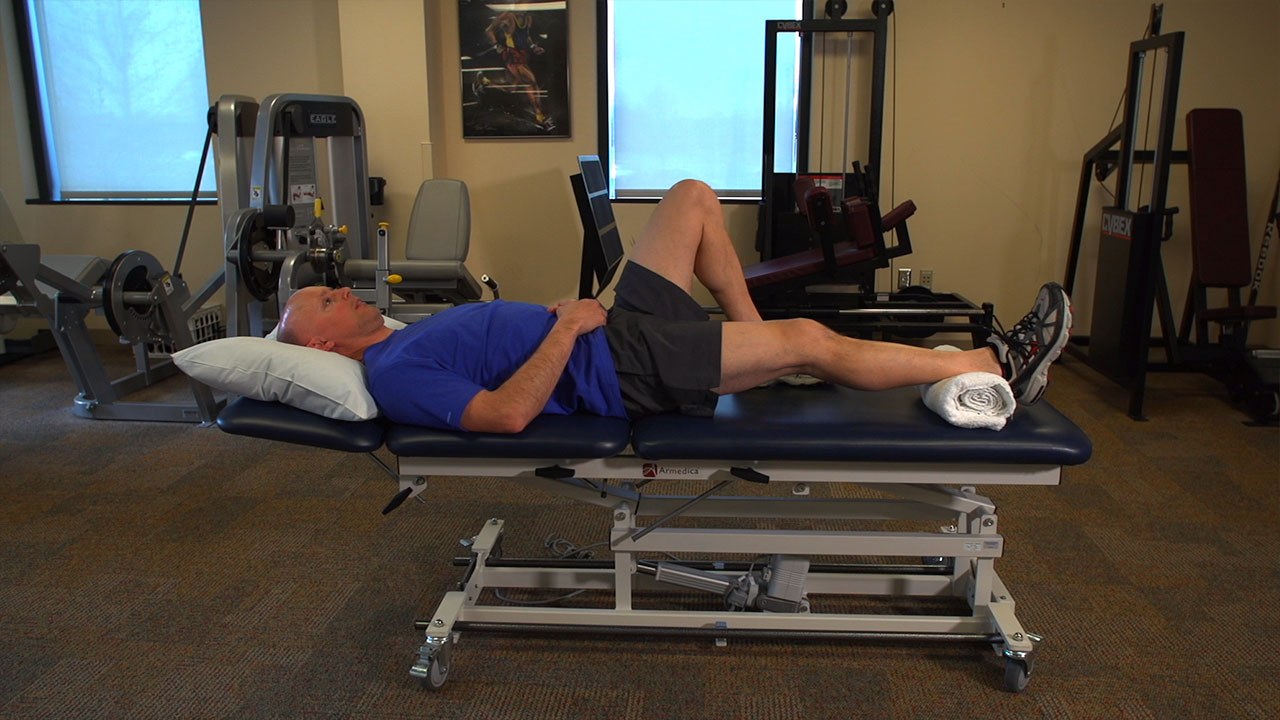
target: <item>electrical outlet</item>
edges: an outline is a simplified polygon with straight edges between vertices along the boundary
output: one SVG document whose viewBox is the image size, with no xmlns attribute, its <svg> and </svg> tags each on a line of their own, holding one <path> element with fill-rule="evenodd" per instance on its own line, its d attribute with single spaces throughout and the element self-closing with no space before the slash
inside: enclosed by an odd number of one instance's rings
<svg viewBox="0 0 1280 720">
<path fill-rule="evenodd" d="M 933 275 L 932 270 L 922 270 L 920 273 L 920 279 L 919 284 L 928 289 L 932 289 Z"/>
<path fill-rule="evenodd" d="M 897 285 L 898 289 L 902 289 L 911 285 L 912 271 L 910 268 L 899 268 L 897 271 Z"/>
</svg>

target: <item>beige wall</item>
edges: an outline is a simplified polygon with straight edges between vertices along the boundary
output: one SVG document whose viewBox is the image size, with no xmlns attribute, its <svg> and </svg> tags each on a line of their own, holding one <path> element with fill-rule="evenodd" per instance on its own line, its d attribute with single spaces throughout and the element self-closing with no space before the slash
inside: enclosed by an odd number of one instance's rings
<svg viewBox="0 0 1280 720">
<path fill-rule="evenodd" d="M 570 2 L 570 87 L 573 137 L 566 139 L 501 140 L 492 139 L 462 140 L 461 87 L 457 2 L 428 0 L 428 48 L 429 82 L 440 91 L 440 100 L 433 103 L 432 126 L 434 146 L 442 150 L 436 154 L 436 176 L 461 178 L 469 185 L 472 205 L 472 253 L 468 264 L 474 273 L 486 273 L 498 280 L 504 297 L 545 303 L 576 293 L 581 233 L 568 176 L 576 170 L 576 155 L 596 152 L 594 2 Z"/>
<path fill-rule="evenodd" d="M 897 265 L 935 271 L 935 287 L 994 302 L 1001 315 L 1015 320 L 1042 279 L 1062 278 L 1081 155 L 1107 131 L 1123 84 L 1127 44 L 1141 34 L 1151 4 L 1145 0 L 899 0 L 896 10 L 884 163 L 897 200 L 912 198 L 921 209 L 911 223 L 916 251 Z M 572 139 L 462 140 L 456 3 L 450 0 L 210 0 L 202 5 L 211 100 L 226 92 L 262 97 L 275 92 L 342 93 L 357 99 L 366 113 L 371 173 L 389 178 L 388 203 L 376 213 L 393 223 L 393 247 L 399 246 L 416 186 L 426 176 L 457 177 L 469 183 L 473 202 L 472 270 L 497 277 L 506 297 L 547 302 L 574 291 L 580 232 L 568 182 L 576 154 L 596 151 L 595 2 L 570 0 Z M 1280 5 L 1270 0 L 1167 0 L 1163 29 L 1188 32 L 1179 115 L 1196 106 L 1238 107 L 1245 113 L 1249 169 L 1249 205 L 1256 253 L 1280 155 Z M 52 253 L 89 252 L 110 257 L 137 246 L 171 263 L 184 212 L 174 207 L 29 206 L 16 117 L 13 83 L 0 98 L 0 185 L 25 236 Z M 1174 169 L 1169 202 L 1184 208 L 1165 256 L 1175 307 L 1180 309 L 1190 263 L 1183 169 Z M 188 279 L 196 283 L 220 264 L 221 237 L 214 208 L 200 208 L 186 262 Z M 1076 303 L 1087 324 L 1092 288 L 1092 246 L 1101 198 L 1095 190 Z M 742 258 L 751 261 L 756 208 L 737 204 L 725 210 Z M 653 208 L 649 205 L 619 204 L 616 209 L 624 237 L 633 239 Z M 1273 261 L 1263 299 L 1280 303 L 1280 270 Z M 1254 338 L 1280 347 L 1280 323 L 1273 322 Z M 6 56 L 0 77 L 15 77 Z M 864 3 L 855 3 L 851 14 L 866 14 Z M 1185 144 L 1180 121 L 1176 146 Z"/>
<path fill-rule="evenodd" d="M 1106 134 L 1123 89 L 1128 44 L 1141 34 L 1150 3 L 1114 0 L 1109 2 L 986 1 L 961 3 L 918 0 L 898 3 L 897 187 L 899 195 L 915 199 L 921 209 L 912 229 L 917 251 L 899 264 L 935 269 L 935 287 L 959 290 L 973 299 L 991 298 L 1005 317 L 1016 313 L 1041 279 L 1063 277 L 1082 154 Z M 1280 4 L 1269 2 L 1220 2 L 1187 0 L 1165 2 L 1163 31 L 1186 31 L 1175 148 L 1185 148 L 1184 112 L 1195 107 L 1238 107 L 1244 112 L 1248 153 L 1249 205 L 1256 254 L 1280 159 L 1280 53 L 1269 39 L 1280 26 Z M 1180 313 L 1189 274 L 1190 258 L 1185 166 L 1171 171 L 1168 205 L 1180 207 L 1173 238 L 1163 249 L 1175 310 Z M 1087 329 L 1091 310 L 1099 209 L 1106 196 L 1095 183 L 1074 303 Z M 1266 296 L 1272 304 L 1280 299 L 1280 269 L 1270 268 Z M 1254 339 L 1280 342 L 1278 322 Z"/>
</svg>

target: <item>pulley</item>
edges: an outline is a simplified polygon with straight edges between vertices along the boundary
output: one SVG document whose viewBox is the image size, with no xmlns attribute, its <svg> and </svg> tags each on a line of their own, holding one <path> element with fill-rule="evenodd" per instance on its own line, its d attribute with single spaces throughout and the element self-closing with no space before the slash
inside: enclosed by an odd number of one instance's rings
<svg viewBox="0 0 1280 720">
<path fill-rule="evenodd" d="M 871 12 L 875 18 L 887 17 L 893 13 L 894 9 L 894 4 L 893 0 L 874 0 L 871 4 Z"/>
<path fill-rule="evenodd" d="M 174 280 L 155 257 L 143 251 L 134 250 L 120 254 L 111 264 L 101 287 L 102 309 L 110 328 L 121 338 L 131 344 L 164 339 L 167 330 L 158 310 L 161 298 L 157 293 L 173 294 Z"/>
</svg>

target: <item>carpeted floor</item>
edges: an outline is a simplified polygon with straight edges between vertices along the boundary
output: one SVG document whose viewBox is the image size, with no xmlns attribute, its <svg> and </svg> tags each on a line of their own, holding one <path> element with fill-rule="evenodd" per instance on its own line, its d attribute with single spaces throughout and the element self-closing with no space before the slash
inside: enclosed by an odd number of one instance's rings
<svg viewBox="0 0 1280 720">
<path fill-rule="evenodd" d="M 553 535 L 584 544 L 602 539 L 602 519 L 566 502 L 503 481 L 433 477 L 424 504 L 410 503 L 385 518 L 380 512 L 396 487 L 368 458 L 237 437 L 190 425 L 93 421 L 71 415 L 72 385 L 56 352 L 0 366 L 0 718 L 563 718 L 582 719 L 725 718 L 1274 718 L 1280 714 L 1280 436 L 1274 428 L 1245 427 L 1217 384 L 1195 375 L 1157 375 L 1150 382 L 1147 423 L 1126 418 L 1123 392 L 1077 362 L 1063 361 L 1047 398 L 1089 432 L 1096 448 L 1091 463 L 1068 471 L 1061 487 L 988 489 L 999 505 L 1006 552 L 997 566 L 1019 600 L 1019 619 L 1046 638 L 1029 688 L 1019 696 L 1001 691 L 1002 667 L 987 645 L 737 642 L 718 649 L 707 640 L 465 635 L 455 650 L 450 681 L 439 693 L 423 690 L 407 673 L 421 639 L 412 622 L 428 615 L 461 572 L 448 563 L 489 516 L 508 520 L 507 554 L 543 555 L 542 540 Z"/>
</svg>

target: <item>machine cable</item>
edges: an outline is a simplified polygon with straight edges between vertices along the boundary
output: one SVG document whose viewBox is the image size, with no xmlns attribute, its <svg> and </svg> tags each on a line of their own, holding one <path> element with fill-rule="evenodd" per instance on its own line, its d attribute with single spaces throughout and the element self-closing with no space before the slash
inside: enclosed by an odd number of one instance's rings
<svg viewBox="0 0 1280 720">
<path fill-rule="evenodd" d="M 1094 176 L 1096 184 L 1114 201 L 1115 195 L 1105 182 L 1116 166 L 1101 161 L 1097 167 Z M 1145 40 L 1159 34 L 1162 12 L 1162 5 L 1153 5 L 1152 9 L 1142 35 Z M 1123 106 L 1128 87 L 1122 89 L 1110 122 L 1107 136 L 1120 130 L 1120 126 L 1116 123 Z M 1148 109 L 1148 118 L 1150 113 Z"/>
<path fill-rule="evenodd" d="M 569 559 L 576 560 L 592 560 L 595 556 L 593 548 L 606 547 L 610 544 L 607 540 L 583 546 L 578 546 L 565 538 L 550 537 L 543 543 L 554 559 L 561 560 Z M 554 604 L 575 597 L 584 593 L 587 589 L 581 589 L 553 597 L 540 600 L 517 600 L 506 595 L 496 587 L 493 591 L 496 598 L 504 602 L 516 605 L 531 606 L 541 606 Z"/>
<path fill-rule="evenodd" d="M 181 267 L 194 215 L 194 211 L 198 201 L 199 191 L 207 161 L 211 148 L 216 126 L 216 106 L 209 111 L 207 131 L 192 193 L 187 209 L 184 226 L 176 256 L 173 271 L 174 276 L 181 276 Z"/>
<path fill-rule="evenodd" d="M 1142 147 L 1144 150 L 1150 148 L 1150 141 L 1152 117 L 1152 110 L 1154 103 L 1156 74 L 1155 69 L 1156 61 L 1162 56 L 1166 58 L 1165 71 L 1168 72 L 1167 49 L 1157 49 L 1152 64 L 1152 72 L 1149 73 L 1148 104 L 1146 109 Z M 1138 187 L 1135 197 L 1142 197 L 1145 186 L 1145 172 L 1148 164 L 1142 163 L 1138 169 L 1139 174 Z"/>
</svg>

